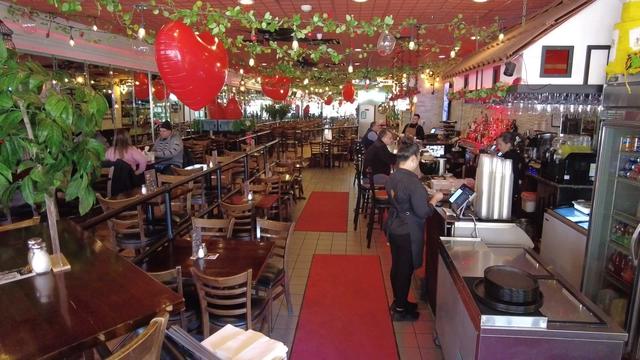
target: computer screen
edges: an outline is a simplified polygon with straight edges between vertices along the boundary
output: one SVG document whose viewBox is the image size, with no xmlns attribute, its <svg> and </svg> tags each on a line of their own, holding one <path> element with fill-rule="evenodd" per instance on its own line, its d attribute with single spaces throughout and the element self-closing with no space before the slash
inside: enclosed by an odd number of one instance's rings
<svg viewBox="0 0 640 360">
<path fill-rule="evenodd" d="M 449 200 L 452 210 L 457 213 L 471 200 L 472 200 L 476 192 L 468 186 L 463 184 L 450 196 Z"/>
<path fill-rule="evenodd" d="M 428 151 L 430 153 L 435 157 L 444 157 L 445 155 L 445 146 L 443 145 L 426 145 L 424 149 Z"/>
</svg>

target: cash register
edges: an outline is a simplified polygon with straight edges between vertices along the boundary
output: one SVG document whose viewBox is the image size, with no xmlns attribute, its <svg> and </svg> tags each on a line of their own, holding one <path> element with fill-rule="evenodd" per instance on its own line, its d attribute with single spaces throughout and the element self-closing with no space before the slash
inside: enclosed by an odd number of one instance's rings
<svg viewBox="0 0 640 360">
<path fill-rule="evenodd" d="M 448 200 L 450 208 L 443 208 L 444 211 L 447 218 L 460 218 L 469 203 L 472 202 L 476 195 L 475 191 L 470 187 L 463 183 L 456 191 L 452 193 Z"/>
</svg>

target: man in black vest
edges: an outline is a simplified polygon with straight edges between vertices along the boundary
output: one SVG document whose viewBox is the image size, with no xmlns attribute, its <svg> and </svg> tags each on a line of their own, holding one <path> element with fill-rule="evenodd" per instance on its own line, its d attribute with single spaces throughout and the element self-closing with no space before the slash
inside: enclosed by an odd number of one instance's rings
<svg viewBox="0 0 640 360">
<path fill-rule="evenodd" d="M 382 124 L 378 122 L 374 121 L 370 124 L 370 126 L 362 137 L 361 139 L 361 143 L 366 151 L 378 138 L 378 133 L 382 128 Z"/>
</svg>

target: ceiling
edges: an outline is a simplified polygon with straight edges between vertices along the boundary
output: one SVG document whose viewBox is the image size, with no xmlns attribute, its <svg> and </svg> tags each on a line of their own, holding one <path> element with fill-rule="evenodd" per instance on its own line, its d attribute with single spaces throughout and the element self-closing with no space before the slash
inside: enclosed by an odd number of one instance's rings
<svg viewBox="0 0 640 360">
<path fill-rule="evenodd" d="M 255 0 L 255 5 L 245 6 L 246 9 L 254 9 L 257 14 L 261 15 L 268 11 L 273 15 L 279 17 L 289 17 L 293 14 L 303 14 L 303 20 L 310 17 L 315 13 L 326 13 L 338 21 L 343 21 L 347 14 L 354 15 L 356 19 L 369 20 L 374 17 L 393 16 L 397 25 L 407 18 L 416 18 L 419 24 L 436 24 L 447 23 L 461 13 L 466 23 L 480 26 L 491 25 L 498 16 L 506 28 L 519 24 L 522 16 L 523 1 L 527 2 L 527 18 L 559 0 L 490 0 L 484 3 L 477 3 L 470 0 L 369 0 L 363 4 L 349 0 Z M 116 33 L 123 33 L 123 28 L 111 14 L 103 10 L 100 15 L 93 1 L 83 1 L 83 10 L 81 14 L 62 14 L 45 0 L 21 0 L 18 4 L 44 12 L 49 12 L 91 26 L 96 17 L 98 27 Z M 409 65 L 441 59 L 425 50 L 420 52 L 397 52 L 393 55 L 383 57 L 374 52 L 365 60 L 352 59 L 359 64 L 354 67 L 384 67 L 396 64 L 405 64 Z M 365 35 L 352 38 L 345 34 L 323 34 L 323 38 L 336 38 L 340 40 L 341 45 L 332 45 L 340 52 L 347 48 L 357 48 L 364 44 L 375 44 L 378 36 L 370 37 Z M 430 27 L 427 36 L 443 46 L 443 54 L 448 54 L 453 43 L 452 37 L 448 31 L 438 31 Z M 154 15 L 148 9 L 144 15 L 146 29 L 157 30 L 168 20 L 160 15 Z M 476 50 L 475 40 L 466 39 L 458 54 L 463 57 Z M 237 0 L 218 0 L 210 3 L 219 8 L 233 7 L 238 5 Z M 195 0 L 174 0 L 175 8 L 191 8 Z M 231 56 L 230 59 L 237 68 L 247 59 L 242 56 Z M 127 12 L 133 5 L 143 1 L 119 0 Z M 310 4 L 313 8 L 308 14 L 304 14 L 300 8 L 301 4 Z M 229 29 L 230 35 L 247 33 L 244 28 Z M 257 59 L 258 63 L 276 61 L 268 56 Z M 140 14 L 136 14 L 133 22 L 140 23 Z M 349 59 L 345 59 L 343 66 L 347 66 Z M 485 44 L 477 44 L 480 49 Z M 301 43 L 302 47 L 315 45 L 306 45 Z M 158 0 L 160 5 L 164 0 Z"/>
</svg>

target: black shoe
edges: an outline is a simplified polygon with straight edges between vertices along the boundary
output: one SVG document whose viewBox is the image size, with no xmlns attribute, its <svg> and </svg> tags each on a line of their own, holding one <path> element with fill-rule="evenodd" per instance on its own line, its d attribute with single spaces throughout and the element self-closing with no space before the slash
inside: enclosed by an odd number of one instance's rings
<svg viewBox="0 0 640 360">
<path fill-rule="evenodd" d="M 414 321 L 418 319 L 420 314 L 417 311 L 413 310 L 413 311 L 408 309 L 404 310 L 400 310 L 396 308 L 394 308 L 392 312 L 392 321 Z"/>
<path fill-rule="evenodd" d="M 408 300 L 407 305 L 408 310 L 413 311 L 417 311 L 418 305 L 417 303 L 409 302 Z M 395 307 L 395 300 L 389 307 L 389 311 L 392 312 L 394 311 Z"/>
</svg>

